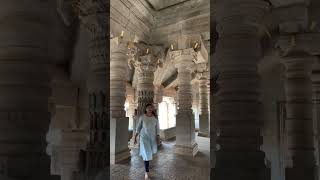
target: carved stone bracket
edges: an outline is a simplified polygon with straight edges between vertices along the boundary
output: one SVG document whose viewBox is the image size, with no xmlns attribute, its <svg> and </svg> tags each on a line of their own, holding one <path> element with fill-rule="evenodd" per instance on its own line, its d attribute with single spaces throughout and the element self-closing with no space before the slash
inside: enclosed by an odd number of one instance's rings
<svg viewBox="0 0 320 180">
<path fill-rule="evenodd" d="M 193 48 L 189 48 L 189 49 L 178 50 L 174 51 L 170 51 L 169 54 L 170 59 L 174 62 L 175 66 L 178 70 L 179 71 L 183 71 L 187 70 L 191 72 L 195 71 L 194 60 L 196 57 L 196 53 Z"/>
<path fill-rule="evenodd" d="M 164 58 L 163 47 L 159 46 L 150 45 L 146 45 L 141 43 L 132 43 L 134 44 L 130 44 L 129 49 L 129 54 L 128 52 L 129 58 L 128 63 L 130 68 L 135 68 L 140 72 L 144 71 L 153 72 L 158 68 L 156 67 L 162 67 L 162 65 Z"/>
</svg>

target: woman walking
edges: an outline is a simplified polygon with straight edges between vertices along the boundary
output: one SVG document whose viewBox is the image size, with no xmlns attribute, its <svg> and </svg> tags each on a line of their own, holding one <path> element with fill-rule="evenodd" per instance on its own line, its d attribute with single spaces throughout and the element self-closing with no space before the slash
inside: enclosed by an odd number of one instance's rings
<svg viewBox="0 0 320 180">
<path fill-rule="evenodd" d="M 142 156 L 143 161 L 144 159 L 145 171 L 145 179 L 149 179 L 149 174 L 148 176 L 149 168 L 149 163 L 153 158 L 153 154 L 157 153 L 157 145 L 160 141 L 159 132 L 159 124 L 154 111 L 154 106 L 151 104 L 147 104 L 145 108 L 145 114 L 140 117 L 139 120 L 136 130 L 136 133 L 134 139 L 134 143 L 136 143 L 137 137 L 139 133 L 140 135 L 140 150 L 139 155 Z"/>
</svg>

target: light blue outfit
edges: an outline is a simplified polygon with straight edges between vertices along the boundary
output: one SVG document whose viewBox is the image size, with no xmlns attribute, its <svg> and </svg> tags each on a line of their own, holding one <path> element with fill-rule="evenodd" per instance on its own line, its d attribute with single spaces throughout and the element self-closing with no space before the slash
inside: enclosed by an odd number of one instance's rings
<svg viewBox="0 0 320 180">
<path fill-rule="evenodd" d="M 136 131 L 136 133 L 139 133 L 140 137 L 140 150 L 139 155 L 143 157 L 141 158 L 145 161 L 149 161 L 152 160 L 153 154 L 157 153 L 157 144 L 156 137 L 159 133 L 159 125 L 158 121 L 154 116 L 150 117 L 146 116 L 147 115 L 143 115 L 141 116 L 140 116 Z"/>
</svg>

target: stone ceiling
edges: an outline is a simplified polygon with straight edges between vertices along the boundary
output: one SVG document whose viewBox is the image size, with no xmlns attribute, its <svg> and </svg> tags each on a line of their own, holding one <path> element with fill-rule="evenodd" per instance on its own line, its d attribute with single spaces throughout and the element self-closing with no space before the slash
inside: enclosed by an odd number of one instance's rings
<svg viewBox="0 0 320 180">
<path fill-rule="evenodd" d="M 171 6 L 187 1 L 189 0 L 147 0 L 154 9 L 158 11 L 162 9 L 164 9 Z"/>
</svg>

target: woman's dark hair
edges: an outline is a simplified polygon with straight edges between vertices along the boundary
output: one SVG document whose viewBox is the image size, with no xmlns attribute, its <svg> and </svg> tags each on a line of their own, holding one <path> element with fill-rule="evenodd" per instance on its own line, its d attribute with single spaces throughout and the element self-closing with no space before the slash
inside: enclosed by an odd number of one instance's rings
<svg viewBox="0 0 320 180">
<path fill-rule="evenodd" d="M 146 104 L 144 113 L 146 114 L 147 112 L 147 110 L 146 110 L 148 106 L 153 106 L 153 104 L 149 103 L 147 104 Z M 152 111 L 152 113 L 156 118 L 157 116 L 157 115 L 155 111 Z"/>
</svg>

